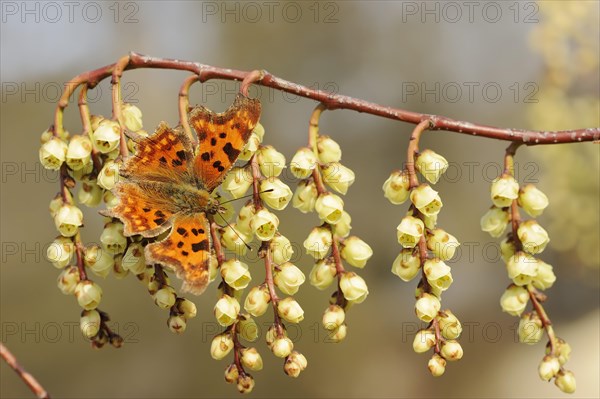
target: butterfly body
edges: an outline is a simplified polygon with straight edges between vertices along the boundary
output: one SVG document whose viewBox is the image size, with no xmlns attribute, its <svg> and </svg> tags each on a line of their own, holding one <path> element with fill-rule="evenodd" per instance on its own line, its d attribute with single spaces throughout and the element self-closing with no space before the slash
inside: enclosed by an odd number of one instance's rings
<svg viewBox="0 0 600 399">
<path fill-rule="evenodd" d="M 204 290 L 208 282 L 208 264 L 211 247 L 211 240 L 209 228 L 209 216 L 220 211 L 219 202 L 211 194 L 234 164 L 246 143 L 260 116 L 260 101 L 238 95 L 233 105 L 225 113 L 217 114 L 203 107 L 194 107 L 189 114 L 189 122 L 196 132 L 199 144 L 195 149 L 191 140 L 181 128 L 171 129 L 163 121 L 154 134 L 138 141 L 135 155 L 126 160 L 119 174 L 124 178 L 115 186 L 114 192 L 120 201 L 114 207 L 104 212 L 105 215 L 119 218 L 124 223 L 124 234 L 128 236 L 138 234 L 148 238 L 155 237 L 170 229 L 169 233 L 165 239 L 147 244 L 145 252 L 147 262 L 158 263 L 171 268 L 184 282 L 183 289 L 198 294 Z"/>
</svg>

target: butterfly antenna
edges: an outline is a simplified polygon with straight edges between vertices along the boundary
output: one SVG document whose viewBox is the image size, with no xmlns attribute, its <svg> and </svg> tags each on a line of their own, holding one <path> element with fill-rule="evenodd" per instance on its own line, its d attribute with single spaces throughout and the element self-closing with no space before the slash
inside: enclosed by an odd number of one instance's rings
<svg viewBox="0 0 600 399">
<path fill-rule="evenodd" d="M 255 194 L 250 194 L 237 198 L 233 199 L 222 202 L 220 202 L 220 206 L 221 205 L 231 202 L 247 198 L 251 197 Z M 268 190 L 260 191 L 258 194 L 275 191 L 273 190 L 275 189 L 266 189 Z"/>
<path fill-rule="evenodd" d="M 220 216 L 225 223 L 236 235 L 244 244 L 248 250 L 252 251 L 252 247 L 247 243 L 245 241 L 241 236 L 229 223 L 220 213 L 215 213 Z M 242 198 L 237 198 L 240 199 Z"/>
</svg>

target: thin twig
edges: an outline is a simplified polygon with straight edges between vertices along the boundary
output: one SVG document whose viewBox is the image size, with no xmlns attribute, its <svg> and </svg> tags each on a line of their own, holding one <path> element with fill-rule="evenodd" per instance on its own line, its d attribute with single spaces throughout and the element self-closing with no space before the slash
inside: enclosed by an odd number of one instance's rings
<svg viewBox="0 0 600 399">
<path fill-rule="evenodd" d="M 184 70 L 197 74 L 201 83 L 211 79 L 219 79 L 239 81 L 249 80 L 256 84 L 315 100 L 324 104 L 329 110 L 338 109 L 346 109 L 414 124 L 418 124 L 426 118 L 431 122 L 430 130 L 444 130 L 458 133 L 523 143 L 527 145 L 570 143 L 600 140 L 600 127 L 560 131 L 539 131 L 492 127 L 453 119 L 438 115 L 429 115 L 381 105 L 351 97 L 313 89 L 279 78 L 264 70 L 260 71 L 260 79 L 255 81 L 257 71 L 242 71 L 216 67 L 187 61 L 150 57 L 133 52 L 116 63 L 78 75 L 65 84 L 65 89 L 57 105 L 55 116 L 55 134 L 62 133 L 63 112 L 73 91 L 80 85 L 86 83 L 92 88 L 102 80 L 112 75 L 119 63 L 127 58 L 127 63 L 122 71 L 145 68 Z"/>
<path fill-rule="evenodd" d="M 0 355 L 4 360 L 18 375 L 23 381 L 38 398 L 47 399 L 51 398 L 48 393 L 37 380 L 37 379 L 23 368 L 18 362 L 15 357 L 6 347 L 3 343 L 0 343 Z"/>
</svg>

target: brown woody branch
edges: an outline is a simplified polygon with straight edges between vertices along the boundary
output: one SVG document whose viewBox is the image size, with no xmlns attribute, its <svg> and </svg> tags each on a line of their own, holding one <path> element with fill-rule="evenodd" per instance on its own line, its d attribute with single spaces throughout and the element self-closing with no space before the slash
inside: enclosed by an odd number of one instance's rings
<svg viewBox="0 0 600 399">
<path fill-rule="evenodd" d="M 200 82 L 216 79 L 243 81 L 241 91 L 247 92 L 249 85 L 253 83 L 314 100 L 324 104 L 328 110 L 346 109 L 414 124 L 418 124 L 424 120 L 430 120 L 429 130 L 442 130 L 465 134 L 521 143 L 528 145 L 570 143 L 600 140 L 600 127 L 560 131 L 539 131 L 493 127 L 455 120 L 444 116 L 425 114 L 380 105 L 360 99 L 309 88 L 277 77 L 266 71 L 243 71 L 216 67 L 188 61 L 151 57 L 132 52 L 127 56 L 123 57 L 116 63 L 78 75 L 65 85 L 65 89 L 58 103 L 55 115 L 55 128 L 58 134 L 62 131 L 63 110 L 67 107 L 69 99 L 78 86 L 85 84 L 90 87 L 94 87 L 102 80 L 110 76 L 116 84 L 124 71 L 143 68 L 171 69 L 188 71 L 197 75 Z"/>
<path fill-rule="evenodd" d="M 17 361 L 15 357 L 4 345 L 5 344 L 0 343 L 0 356 L 19 376 L 23 381 L 38 398 L 47 399 L 51 398 L 47 392 L 35 378 L 35 377 L 26 371 Z"/>
</svg>

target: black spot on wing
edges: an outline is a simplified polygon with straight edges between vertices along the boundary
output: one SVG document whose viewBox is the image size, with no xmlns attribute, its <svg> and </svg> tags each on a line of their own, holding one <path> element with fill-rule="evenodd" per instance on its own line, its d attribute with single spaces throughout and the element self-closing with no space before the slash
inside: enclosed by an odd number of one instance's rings
<svg viewBox="0 0 600 399">
<path fill-rule="evenodd" d="M 158 218 L 154 219 L 153 222 L 158 225 L 164 224 L 165 220 L 166 219 L 158 217 L 160 218 Z"/>
<path fill-rule="evenodd" d="M 177 228 L 177 233 L 181 235 L 182 236 L 186 237 L 188 234 L 186 229 L 182 227 L 178 227 L 180 228 Z"/>
<path fill-rule="evenodd" d="M 209 243 L 206 239 L 196 243 L 192 243 L 192 251 L 194 252 L 198 252 L 202 250 L 208 251 L 209 247 Z"/>
<path fill-rule="evenodd" d="M 204 161 L 209 161 L 211 157 L 210 153 L 209 152 L 205 152 L 201 154 L 201 159 Z"/>
<path fill-rule="evenodd" d="M 227 155 L 230 162 L 230 163 L 234 163 L 241 151 L 235 148 L 234 148 L 230 142 L 228 142 L 223 148 L 223 150 L 226 154 Z"/>
<path fill-rule="evenodd" d="M 211 144 L 211 146 L 215 146 L 217 143 L 217 141 L 215 137 L 213 137 L 210 142 Z"/>
<path fill-rule="evenodd" d="M 167 162 L 166 158 L 163 156 L 160 158 L 159 157 L 159 161 L 163 164 L 166 164 Z"/>
<path fill-rule="evenodd" d="M 177 157 L 182 161 L 186 159 L 186 154 L 184 150 L 180 150 L 176 152 Z"/>
<path fill-rule="evenodd" d="M 225 132 L 221 132 L 220 134 L 219 132 L 219 137 L 222 139 L 226 138 L 226 134 Z"/>
</svg>

